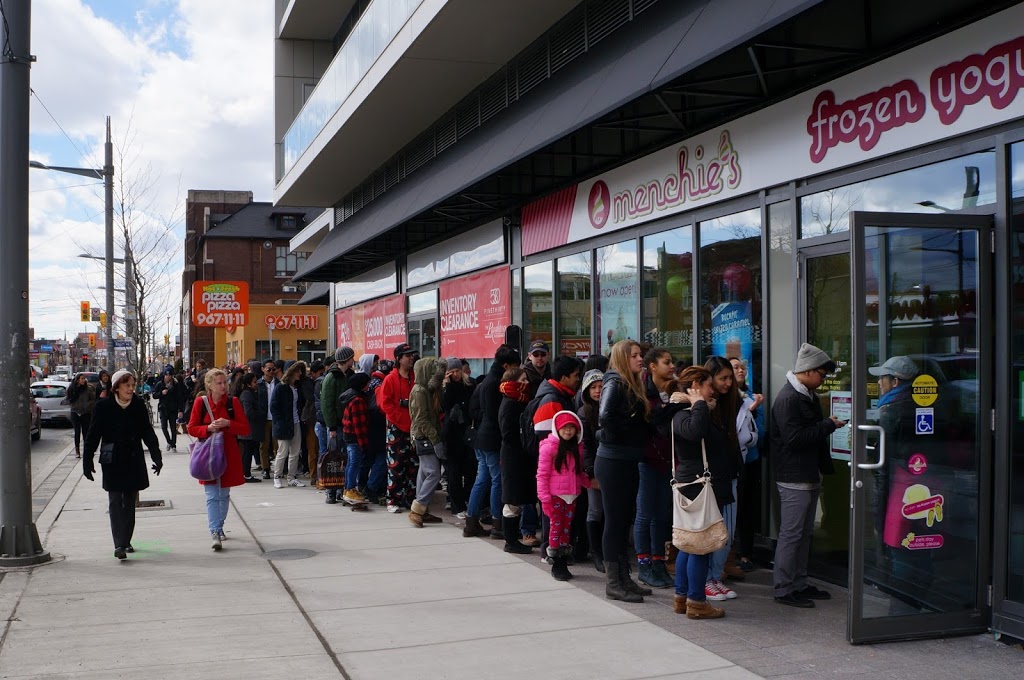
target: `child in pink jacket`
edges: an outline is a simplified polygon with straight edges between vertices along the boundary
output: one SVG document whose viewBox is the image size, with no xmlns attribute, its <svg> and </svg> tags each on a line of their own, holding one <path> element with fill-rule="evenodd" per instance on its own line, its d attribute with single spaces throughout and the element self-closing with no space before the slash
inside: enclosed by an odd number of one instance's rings
<svg viewBox="0 0 1024 680">
<path fill-rule="evenodd" d="M 574 412 L 562 410 L 553 417 L 553 431 L 540 443 L 537 476 L 538 495 L 544 513 L 550 520 L 547 554 L 552 558 L 552 577 L 560 581 L 567 581 L 573 577 L 566 566 L 572 549 L 571 528 L 577 498 L 585 487 L 589 489 L 590 481 L 583 469 L 582 460 L 582 423 Z"/>
</svg>

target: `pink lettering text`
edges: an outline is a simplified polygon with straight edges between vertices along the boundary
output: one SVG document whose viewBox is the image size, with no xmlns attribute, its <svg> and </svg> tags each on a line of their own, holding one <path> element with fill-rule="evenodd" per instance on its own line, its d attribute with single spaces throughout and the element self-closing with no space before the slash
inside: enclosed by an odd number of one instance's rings
<svg viewBox="0 0 1024 680">
<path fill-rule="evenodd" d="M 1001 110 L 1010 105 L 1024 84 L 1024 35 L 1013 40 L 994 46 L 983 55 L 975 54 L 935 69 L 930 76 L 930 90 L 932 105 L 937 111 L 941 122 L 945 125 L 950 125 L 958 120 L 964 109 L 988 97 L 994 109 Z"/>
</svg>

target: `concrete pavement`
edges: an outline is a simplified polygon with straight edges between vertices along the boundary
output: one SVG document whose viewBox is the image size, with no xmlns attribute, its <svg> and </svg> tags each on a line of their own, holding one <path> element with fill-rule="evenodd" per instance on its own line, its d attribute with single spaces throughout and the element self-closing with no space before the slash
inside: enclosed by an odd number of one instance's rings
<svg viewBox="0 0 1024 680">
<path fill-rule="evenodd" d="M 565 679 L 700 678 L 727 680 L 760 677 L 583 589 L 552 580 L 544 569 L 501 551 L 499 542 L 465 538 L 449 523 L 414 529 L 404 517 L 375 509 L 363 514 L 323 502 L 323 496 L 308 488 L 275 489 L 267 482 L 234 488 L 224 552 L 210 550 L 202 488 L 187 476 L 186 456 L 165 453 L 165 470 L 141 498 L 167 500 L 169 508 L 138 511 L 133 556 L 120 564 L 112 555 L 104 491 L 73 472 L 44 510 L 36 524 L 56 562 L 30 570 L 11 570 L 0 581 L 0 619 L 8 622 L 0 640 L 0 678 L 317 678 L 519 678 L 525 675 Z M 264 559 L 263 553 L 277 550 L 308 550 L 317 553 L 305 559 Z"/>
</svg>

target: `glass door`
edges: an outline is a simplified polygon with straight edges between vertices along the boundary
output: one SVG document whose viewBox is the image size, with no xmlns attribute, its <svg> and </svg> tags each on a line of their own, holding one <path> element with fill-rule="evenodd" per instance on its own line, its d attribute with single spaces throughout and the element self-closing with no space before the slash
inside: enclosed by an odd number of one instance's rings
<svg viewBox="0 0 1024 680">
<path fill-rule="evenodd" d="M 992 445 L 991 419 L 992 353 L 990 266 L 991 216 L 928 215 L 851 212 L 853 356 L 850 486 L 849 639 L 855 643 L 977 632 L 986 630 L 990 524 L 989 497 Z"/>
</svg>

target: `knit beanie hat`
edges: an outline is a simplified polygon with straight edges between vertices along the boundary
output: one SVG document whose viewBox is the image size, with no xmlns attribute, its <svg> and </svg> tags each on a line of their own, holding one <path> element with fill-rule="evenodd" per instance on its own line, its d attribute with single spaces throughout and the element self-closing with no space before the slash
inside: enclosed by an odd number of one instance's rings
<svg viewBox="0 0 1024 680">
<path fill-rule="evenodd" d="M 357 373 L 349 378 L 348 384 L 348 388 L 360 392 L 364 390 L 370 381 L 370 376 L 364 373 Z"/>
<path fill-rule="evenodd" d="M 134 374 L 130 371 L 126 369 L 122 369 L 115 372 L 112 377 L 111 384 L 111 388 L 116 390 L 118 383 L 128 378 L 135 378 Z"/>
<path fill-rule="evenodd" d="M 335 352 L 335 360 L 339 362 L 345 362 L 354 358 L 354 351 L 351 347 L 343 346 L 337 348 Z"/>
<path fill-rule="evenodd" d="M 446 359 L 447 365 L 446 370 L 450 371 L 453 370 L 462 370 L 462 360 L 456 357 L 449 357 Z"/>
<path fill-rule="evenodd" d="M 591 369 L 584 374 L 581 384 L 581 391 L 586 392 L 592 383 L 599 381 L 603 381 L 603 373 L 599 370 L 595 369 Z"/>
<path fill-rule="evenodd" d="M 824 351 L 808 343 L 803 343 L 798 352 L 793 372 L 800 373 L 821 368 L 825 368 L 830 373 L 834 372 L 836 365 Z"/>
</svg>

